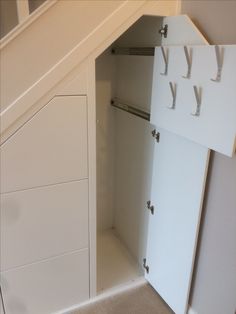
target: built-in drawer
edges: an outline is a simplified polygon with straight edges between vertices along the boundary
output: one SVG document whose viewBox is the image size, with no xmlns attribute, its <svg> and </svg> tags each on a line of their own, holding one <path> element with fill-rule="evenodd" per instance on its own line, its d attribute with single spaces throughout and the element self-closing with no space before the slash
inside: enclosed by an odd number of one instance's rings
<svg viewBox="0 0 236 314">
<path fill-rule="evenodd" d="M 83 250 L 61 256 L 37 263 L 15 269 L 1 273 L 1 284 L 5 308 L 7 314 L 51 314 L 61 310 L 65 309 L 89 299 L 89 266 L 88 249 Z"/>
<path fill-rule="evenodd" d="M 0 224 L 1 230 L 1 270 L 5 270 L 42 260 L 68 252 L 88 247 L 88 179 L 85 180 L 37 188 L 16 192 L 8 193 L 1 195 L 1 220 Z"/>
<path fill-rule="evenodd" d="M 12 136 L 1 148 L 1 193 L 25 189 L 52 184 L 88 178 L 87 151 L 87 109 L 86 96 L 56 96 L 29 121 Z"/>
</svg>

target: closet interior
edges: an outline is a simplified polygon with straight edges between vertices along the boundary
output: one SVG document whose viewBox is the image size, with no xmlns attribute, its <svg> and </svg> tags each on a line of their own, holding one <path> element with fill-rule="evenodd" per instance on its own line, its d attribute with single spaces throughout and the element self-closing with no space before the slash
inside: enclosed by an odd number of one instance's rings
<svg viewBox="0 0 236 314">
<path fill-rule="evenodd" d="M 109 289 L 134 280 L 143 275 L 143 258 L 145 257 L 149 211 L 147 207 L 147 202 L 150 198 L 152 170 L 152 162 L 154 143 L 151 133 L 153 129 L 150 123 L 150 109 L 154 54 L 154 47 L 161 44 L 161 36 L 158 32 L 162 25 L 163 17 L 143 16 L 104 52 L 96 59 L 96 88 L 97 166 L 97 290 L 98 294 Z"/>
</svg>

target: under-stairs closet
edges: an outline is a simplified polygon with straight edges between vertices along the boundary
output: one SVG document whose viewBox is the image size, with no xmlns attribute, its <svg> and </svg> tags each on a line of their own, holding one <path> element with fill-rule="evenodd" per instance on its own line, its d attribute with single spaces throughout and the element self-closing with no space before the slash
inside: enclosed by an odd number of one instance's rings
<svg viewBox="0 0 236 314">
<path fill-rule="evenodd" d="M 152 170 L 152 163 L 154 144 L 151 134 L 150 115 L 151 93 L 154 55 L 151 47 L 160 45 L 160 35 L 152 30 L 161 28 L 162 18 L 156 17 L 143 17 L 136 23 L 104 52 L 96 59 L 96 104 L 97 146 L 97 285 L 98 293 L 111 288 L 135 280 L 144 274 L 142 265 L 146 252 L 148 217 L 149 213 L 146 204 L 150 197 Z"/>
<path fill-rule="evenodd" d="M 129 28 L 113 33 L 82 61 L 75 66 L 55 88 L 47 102 L 38 103 L 39 107 L 29 118 L 1 145 L 1 244 L 0 291 L 6 314 L 37 314 L 68 313 L 84 304 L 111 294 L 147 280 L 176 314 L 187 314 L 190 291 L 210 153 L 211 149 L 229 156 L 234 155 L 236 118 L 235 97 L 235 76 L 231 75 L 235 64 L 236 46 L 210 46 L 202 35 L 187 16 L 171 16 L 167 17 L 144 15 Z"/>
</svg>

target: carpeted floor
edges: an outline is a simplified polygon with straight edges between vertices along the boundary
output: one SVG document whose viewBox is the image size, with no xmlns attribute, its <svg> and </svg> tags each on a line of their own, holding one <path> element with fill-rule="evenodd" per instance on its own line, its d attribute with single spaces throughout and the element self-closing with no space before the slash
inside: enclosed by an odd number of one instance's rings
<svg viewBox="0 0 236 314">
<path fill-rule="evenodd" d="M 108 298 L 89 305 L 83 307 L 70 314 L 174 314 L 170 309 L 158 295 L 153 289 L 150 285 L 146 284 L 135 288 L 131 289 L 122 293 L 118 294 Z"/>
</svg>

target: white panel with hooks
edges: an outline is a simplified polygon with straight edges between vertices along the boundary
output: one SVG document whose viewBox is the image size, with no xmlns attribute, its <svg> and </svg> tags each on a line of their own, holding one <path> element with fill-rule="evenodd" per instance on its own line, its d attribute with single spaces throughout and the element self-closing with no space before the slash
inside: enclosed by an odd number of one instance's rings
<svg viewBox="0 0 236 314">
<path fill-rule="evenodd" d="M 187 138 L 209 148 L 229 156 L 232 156 L 235 150 L 236 120 L 236 78 L 235 73 L 231 70 L 236 68 L 236 45 L 226 46 L 168 46 L 168 72 L 166 76 L 161 75 L 162 70 L 165 66 L 161 48 L 157 47 L 155 51 L 151 114 L 151 122 L 155 125 Z M 176 84 L 176 93 L 175 110 L 167 110 L 172 106 L 173 98 L 170 92 L 169 83 Z M 186 47 L 188 50 L 191 64 L 190 75 L 186 78 L 189 68 L 186 56 Z"/>
</svg>

